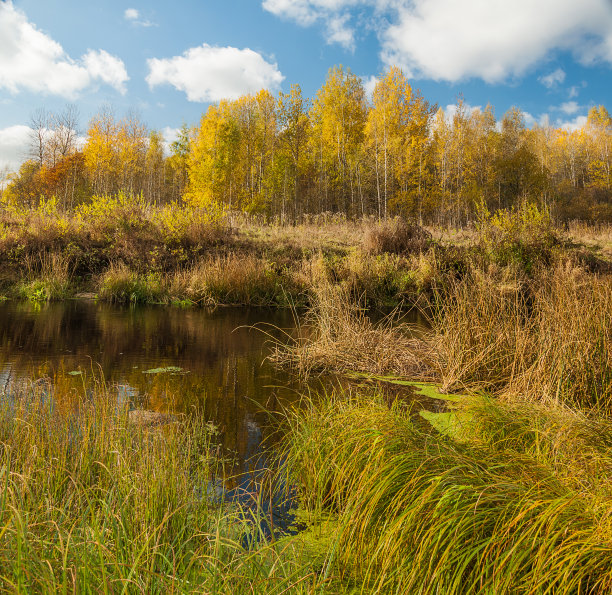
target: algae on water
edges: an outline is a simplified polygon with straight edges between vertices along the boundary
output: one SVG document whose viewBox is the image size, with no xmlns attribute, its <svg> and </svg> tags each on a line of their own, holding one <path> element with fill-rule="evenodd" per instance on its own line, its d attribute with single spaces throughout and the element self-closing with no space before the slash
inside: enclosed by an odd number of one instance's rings
<svg viewBox="0 0 612 595">
<path fill-rule="evenodd" d="M 170 374 L 188 373 L 188 371 L 183 370 L 183 368 L 175 366 L 168 366 L 166 367 L 162 367 L 149 369 L 142 372 L 145 374 L 151 374 L 172 373 Z"/>
</svg>

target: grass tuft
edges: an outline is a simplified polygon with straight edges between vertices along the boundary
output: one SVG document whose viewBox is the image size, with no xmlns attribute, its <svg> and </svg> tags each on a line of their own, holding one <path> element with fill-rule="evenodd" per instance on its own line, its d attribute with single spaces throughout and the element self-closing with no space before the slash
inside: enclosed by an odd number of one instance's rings
<svg viewBox="0 0 612 595">
<path fill-rule="evenodd" d="M 515 410 L 490 402 L 472 408 L 473 417 L 487 419 L 469 441 L 460 443 L 436 433 L 433 429 L 419 429 L 400 405 L 391 406 L 354 395 L 341 394 L 308 402 L 304 408 L 287 413 L 287 436 L 282 454 L 290 480 L 299 486 L 302 502 L 311 512 L 313 522 L 330 514 L 336 518 L 337 528 L 329 555 L 334 569 L 348 580 L 363 584 L 363 592 L 400 593 L 607 593 L 612 587 L 612 519 L 610 513 L 612 449 L 608 439 L 578 456 L 562 435 L 566 428 L 584 428 L 572 419 L 557 427 L 558 419 L 542 411 L 535 421 L 528 416 L 515 417 Z M 603 438 L 612 428 L 603 421 L 596 434 Z M 580 480 L 572 474 L 579 458 Z"/>
</svg>

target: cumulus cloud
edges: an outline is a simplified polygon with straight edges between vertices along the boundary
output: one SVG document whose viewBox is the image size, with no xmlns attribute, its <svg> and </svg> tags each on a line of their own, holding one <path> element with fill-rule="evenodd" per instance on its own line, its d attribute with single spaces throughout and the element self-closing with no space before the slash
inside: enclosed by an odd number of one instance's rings
<svg viewBox="0 0 612 595">
<path fill-rule="evenodd" d="M 563 121 L 557 120 L 557 126 L 561 128 L 570 132 L 583 128 L 587 122 L 587 117 L 582 115 L 581 116 L 577 116 L 573 119 L 568 121 Z"/>
<path fill-rule="evenodd" d="M 0 130 L 0 178 L 3 171 L 7 169 L 13 172 L 17 170 L 27 154 L 32 132 L 32 130 L 29 126 L 21 125 L 15 125 Z"/>
<path fill-rule="evenodd" d="M 476 77 L 492 83 L 522 75 L 537 64 L 546 60 L 556 51 L 571 51 L 582 64 L 604 61 L 612 63 L 612 3 L 608 0 L 516 0 L 512 2 L 504 0 L 411 0 L 263 0 L 262 8 L 277 16 L 292 20 L 303 26 L 323 24 L 329 41 L 341 43 L 352 49 L 356 33 L 349 26 L 351 9 L 360 6 L 369 10 L 372 16 L 380 16 L 376 24 L 381 43 L 381 58 L 386 65 L 400 65 L 410 76 L 452 81 Z M 328 24 L 339 18 L 344 19 L 344 34 L 338 34 Z"/>
<path fill-rule="evenodd" d="M 565 71 L 558 67 L 556 70 L 546 75 L 539 77 L 538 80 L 546 87 L 550 89 L 564 82 L 566 75 Z"/>
<path fill-rule="evenodd" d="M 111 85 L 121 93 L 125 93 L 125 83 L 129 78 L 124 64 L 119 58 L 112 56 L 103 50 L 90 50 L 79 60 L 74 60 L 67 55 L 60 44 L 31 24 L 24 13 L 16 9 L 10 0 L 6 2 L 0 2 L 0 89 L 5 89 L 14 94 L 24 90 L 58 95 L 72 99 L 85 89 L 99 82 Z"/>
<path fill-rule="evenodd" d="M 126 70 L 123 61 L 103 50 L 89 50 L 82 58 L 84 64 L 89 74 L 93 79 L 100 80 L 115 88 L 123 94 L 126 92 L 125 83 L 128 78 Z"/>
<path fill-rule="evenodd" d="M 416 0 L 399 4 L 397 21 L 383 33 L 383 57 L 386 62 L 400 64 L 415 75 L 441 80 L 455 81 L 469 77 L 478 77 L 492 83 L 523 74 L 536 63 L 547 58 L 551 51 L 558 49 L 573 51 L 581 61 L 587 60 L 598 47 L 600 56 L 605 56 L 604 47 L 612 37 L 612 8 L 607 0 L 584 0 L 578 3 L 573 0 L 516 0 L 512 3 L 505 0 L 463 0 Z M 612 60 L 612 50 L 606 58 Z"/>
<path fill-rule="evenodd" d="M 216 47 L 205 44 L 202 46 L 189 49 L 180 56 L 162 59 L 153 58 L 148 60 L 149 73 L 146 78 L 151 89 L 159 85 L 169 84 L 186 93 L 188 101 L 197 102 L 216 102 L 222 99 L 234 99 L 244 94 L 258 91 L 263 88 L 274 90 L 279 89 L 284 77 L 278 69 L 277 64 L 268 62 L 258 53 L 248 48 L 242 49 L 231 47 Z"/>
</svg>

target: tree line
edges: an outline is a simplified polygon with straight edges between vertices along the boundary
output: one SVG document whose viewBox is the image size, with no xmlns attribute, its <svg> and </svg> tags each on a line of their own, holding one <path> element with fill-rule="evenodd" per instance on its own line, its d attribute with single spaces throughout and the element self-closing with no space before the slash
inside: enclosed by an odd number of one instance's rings
<svg viewBox="0 0 612 595">
<path fill-rule="evenodd" d="M 119 120 L 107 107 L 91 119 L 82 146 L 77 144 L 77 111 L 70 107 L 58 116 L 37 112 L 32 120 L 32 155 L 11 178 L 2 200 L 35 206 L 41 197 L 55 196 L 60 207 L 68 209 L 88 200 L 91 196 L 118 193 L 141 195 L 155 204 L 175 202 L 201 207 L 221 206 L 290 221 L 309 213 L 338 212 L 350 217 L 374 215 L 382 218 L 398 214 L 430 222 L 463 223 L 479 208 L 509 208 L 526 201 L 539 203 L 561 219 L 579 218 L 612 222 L 612 119 L 604 106 L 591 107 L 584 127 L 572 130 L 537 124 L 528 129 L 522 111 L 513 107 L 497 121 L 493 108 L 471 109 L 461 100 L 451 114 L 426 100 L 409 82 L 400 69 L 393 66 L 379 78 L 368 100 L 361 78 L 342 66 L 331 68 L 325 82 L 312 99 L 304 97 L 298 84 L 276 97 L 266 90 L 210 106 L 196 127 L 184 126 L 166 154 L 162 134 L 150 130 L 132 113 Z"/>
</svg>

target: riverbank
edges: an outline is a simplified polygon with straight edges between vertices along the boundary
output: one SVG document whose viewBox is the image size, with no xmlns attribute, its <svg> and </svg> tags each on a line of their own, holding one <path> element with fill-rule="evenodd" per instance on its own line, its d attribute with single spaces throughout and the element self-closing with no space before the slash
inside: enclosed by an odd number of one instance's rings
<svg viewBox="0 0 612 595">
<path fill-rule="evenodd" d="M 36 209 L 15 209 L 3 212 L 0 222 L 0 296 L 37 301 L 65 299 L 81 295 L 118 303 L 151 303 L 210 306 L 220 305 L 303 306 L 311 304 L 317 287 L 327 281 L 346 289 L 366 306 L 423 306 L 435 291 L 474 269 L 499 278 L 508 276 L 529 278 L 535 270 L 569 260 L 594 272 L 612 269 L 612 235 L 609 228 L 573 225 L 568 232 L 557 229 L 535 207 L 503 215 L 484 216 L 478 226 L 463 230 L 425 228 L 399 220 L 380 222 L 373 220 L 349 222 L 329 214 L 294 226 L 266 225 L 246 218 L 172 206 L 156 207 L 133 198 L 103 197 L 66 214 L 45 203 Z"/>
<path fill-rule="evenodd" d="M 135 215 L 117 203 L 108 207 L 110 216 L 44 214 L 3 224 L 3 293 L 35 300 L 60 299 L 88 289 L 102 300 L 135 303 L 306 305 L 310 311 L 297 330 L 276 344 L 271 359 L 302 378 L 331 371 L 352 380 L 326 395 L 303 396 L 296 405 L 277 405 L 285 438 L 277 450 L 276 485 L 289 487 L 299 505 L 299 533 L 270 538 L 260 508 L 242 509 L 235 503 L 208 499 L 209 478 L 223 462 L 212 447 L 214 430 L 198 412 L 157 429 L 134 424 L 114 389 L 101 382 L 78 389 L 35 383 L 0 401 L 3 491 L 0 524 L 0 574 L 6 591 L 85 590 L 167 592 L 260 593 L 608 593 L 612 587 L 612 286 L 607 229 L 599 228 L 556 229 L 545 215 L 532 208 L 484 216 L 476 229 L 445 231 L 418 227 L 405 222 L 310 222 L 297 227 L 277 227 L 143 207 Z M 415 329 L 394 317 L 373 323 L 368 309 L 379 304 L 423 308 L 430 327 Z M 428 407 L 418 398 L 389 399 L 360 385 L 381 383 L 427 393 Z M 256 493 L 272 497 L 271 484 Z M 234 389 L 243 393 L 234 373 Z"/>
<path fill-rule="evenodd" d="M 330 570 L 367 593 L 608 593 L 612 586 L 612 275 L 595 273 L 569 260 L 523 274 L 500 276 L 475 269 L 436 292 L 430 311 L 431 329 L 415 334 L 412 328 L 399 324 L 375 324 L 336 286 L 323 289 L 311 312 L 309 332 L 291 342 L 277 345 L 273 359 L 305 376 L 333 370 L 358 380 L 410 386 L 439 402 L 438 407 L 422 408 L 361 395 L 358 389 L 340 391 L 286 412 L 286 433 L 282 455 L 287 481 L 295 485 L 312 527 L 329 544 Z"/>
</svg>

